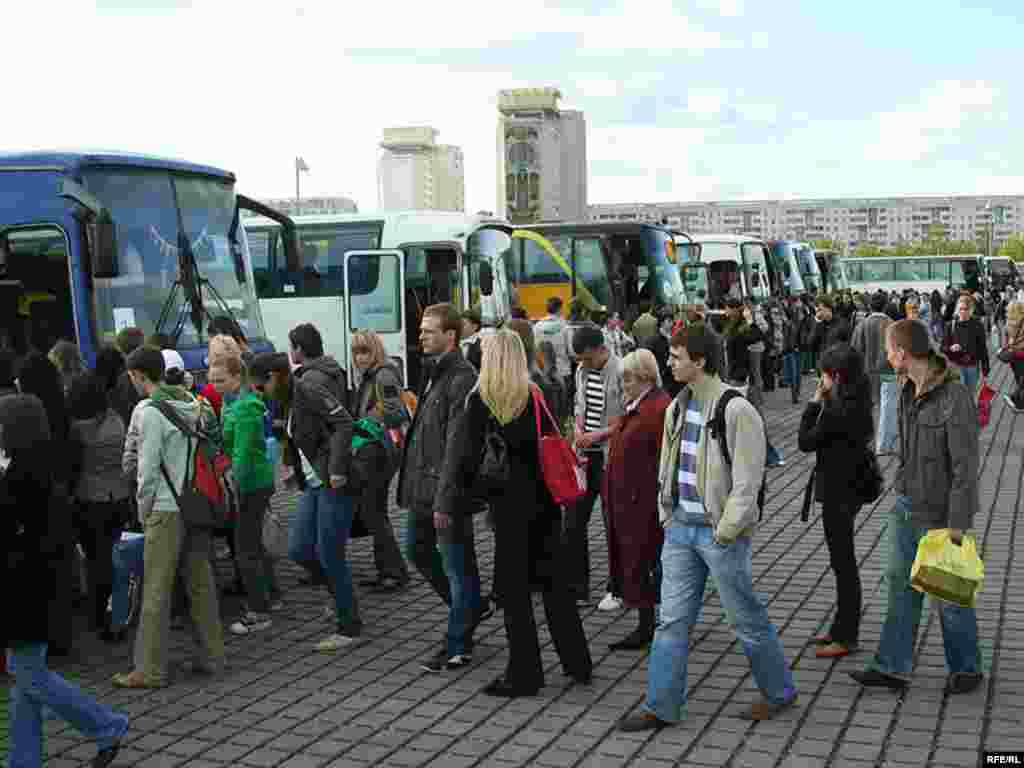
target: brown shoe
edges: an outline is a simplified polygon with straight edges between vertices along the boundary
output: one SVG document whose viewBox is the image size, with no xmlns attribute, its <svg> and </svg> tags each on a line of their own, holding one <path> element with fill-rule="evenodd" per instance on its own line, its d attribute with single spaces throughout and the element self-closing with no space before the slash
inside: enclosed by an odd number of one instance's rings
<svg viewBox="0 0 1024 768">
<path fill-rule="evenodd" d="M 816 658 L 839 658 L 851 654 L 851 647 L 843 643 L 837 642 L 830 642 L 832 643 L 818 645 L 815 652 Z"/>
<path fill-rule="evenodd" d="M 165 684 L 156 684 L 146 680 L 143 673 L 140 671 L 136 670 L 131 672 L 115 674 L 112 679 L 114 687 L 132 689 L 153 689 L 165 687 Z"/>
<path fill-rule="evenodd" d="M 782 712 L 794 706 L 798 699 L 798 695 L 795 691 L 789 699 L 782 703 L 778 704 L 773 704 L 763 699 L 757 702 L 748 710 L 741 713 L 741 718 L 747 720 L 758 722 L 771 719 Z"/>
</svg>

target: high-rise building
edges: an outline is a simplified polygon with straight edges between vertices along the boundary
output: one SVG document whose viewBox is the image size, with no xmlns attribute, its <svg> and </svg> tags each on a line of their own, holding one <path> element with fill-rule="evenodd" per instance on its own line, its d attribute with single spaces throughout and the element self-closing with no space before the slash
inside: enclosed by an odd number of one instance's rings
<svg viewBox="0 0 1024 768">
<path fill-rule="evenodd" d="M 804 240 L 828 239 L 850 247 L 863 243 L 891 246 L 933 238 L 987 242 L 991 230 L 994 251 L 1012 234 L 1024 232 L 1024 195 L 857 198 L 752 201 L 600 204 L 589 206 L 588 216 L 592 221 L 613 220 L 666 221 L 670 226 L 692 233 L 720 233 L 753 234 L 766 239 L 782 238 Z"/>
<path fill-rule="evenodd" d="M 313 214 L 322 215 L 341 213 L 358 213 L 357 204 L 350 198 L 338 196 L 336 197 L 304 197 L 298 201 L 294 198 L 260 199 L 260 202 L 288 216 Z M 251 212 L 243 210 L 243 217 L 252 217 Z"/>
<path fill-rule="evenodd" d="M 556 88 L 528 88 L 499 91 L 498 148 L 498 181 L 497 210 L 512 223 L 528 223 L 540 221 L 583 221 L 586 216 L 587 194 L 586 127 L 583 112 L 575 110 L 560 110 L 558 104 L 561 94 Z"/>
<path fill-rule="evenodd" d="M 387 210 L 408 209 L 424 209 L 465 211 L 464 167 L 462 150 L 458 147 L 436 144 L 438 131 L 429 127 L 385 128 L 380 146 L 382 150 L 378 165 L 378 186 L 380 207 Z"/>
</svg>

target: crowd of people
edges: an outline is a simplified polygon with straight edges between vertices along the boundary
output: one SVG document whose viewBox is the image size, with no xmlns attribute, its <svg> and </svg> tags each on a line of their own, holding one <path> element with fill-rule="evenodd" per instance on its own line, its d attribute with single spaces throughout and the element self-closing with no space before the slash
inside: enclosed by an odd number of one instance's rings
<svg viewBox="0 0 1024 768">
<path fill-rule="evenodd" d="M 194 674 L 219 675 L 225 668 L 225 630 L 220 608 L 221 590 L 245 595 L 245 608 L 225 629 L 242 637 L 267 630 L 285 605 L 275 562 L 262 536 L 271 498 L 281 486 L 301 493 L 288 530 L 287 557 L 305 571 L 304 584 L 327 587 L 332 630 L 313 650 L 333 654 L 359 641 L 364 627 L 346 548 L 357 522 L 372 536 L 377 577 L 358 585 L 380 594 L 406 589 L 411 565 L 449 609 L 445 635 L 421 667 L 435 673 L 473 664 L 475 631 L 498 608 L 502 613 L 509 645 L 507 669 L 484 692 L 505 697 L 535 695 L 545 682 L 531 596 L 539 591 L 556 651 L 571 683 L 588 685 L 594 670 L 578 609 L 591 602 L 590 521 L 598 499 L 609 554 L 598 609 L 637 611 L 637 628 L 609 646 L 618 653 L 650 649 L 648 695 L 641 711 L 621 721 L 623 731 L 660 729 L 685 718 L 688 641 L 711 577 L 763 696 L 746 714 L 755 721 L 774 717 L 797 702 L 797 688 L 774 627 L 752 583 L 751 542 L 764 508 L 765 470 L 785 462 L 767 435 L 763 392 L 786 386 L 798 404 L 804 375 L 820 374 L 800 423 L 799 449 L 817 456 L 809 497 L 820 505 L 838 604 L 830 631 L 813 639 L 819 658 L 843 657 L 859 646 L 862 598 L 852 523 L 864 501 L 848 491 L 868 454 L 895 452 L 902 460 L 886 555 L 887 612 L 879 650 L 856 680 L 865 686 L 901 689 L 908 685 L 922 596 L 908 587 L 915 546 L 931 527 L 950 528 L 959 542 L 977 510 L 978 427 L 974 391 L 990 374 L 989 341 L 993 332 L 1018 381 L 1009 406 L 1024 409 L 1024 304 L 1008 293 L 988 308 L 982 297 L 952 292 L 947 296 L 842 295 L 728 303 L 722 316 L 692 310 L 682 319 L 650 307 L 625 330 L 618 317 L 573 306 L 565 321 L 561 299 L 549 299 L 546 317 L 533 324 L 519 316 L 500 329 L 483 328 L 478 315 L 442 303 L 425 308 L 419 325 L 424 377 L 413 393 L 373 330 L 353 333 L 351 373 L 327 353 L 317 327 L 303 323 L 290 331 L 288 352 L 254 354 L 229 317 L 210 323 L 208 382 L 199 389 L 167 341 L 129 328 L 88 367 L 69 341 L 20 361 L 0 354 L 0 499 L 6 560 L 5 581 L 47 585 L 51 601 L 19 596 L 2 634 L 12 675 L 12 766 L 41 766 L 41 710 L 45 704 L 98 743 L 94 766 L 109 766 L 128 727 L 128 717 L 102 706 L 46 667 L 46 658 L 71 651 L 71 596 L 77 546 L 86 556 L 88 625 L 108 644 L 126 641 L 133 592 L 140 595 L 132 668 L 113 677 L 116 687 L 152 689 L 170 685 L 170 629 L 187 612 L 195 629 Z M 230 463 L 236 515 L 225 529 L 189 524 L 185 505 L 200 445 L 212 444 Z M 941 606 L 951 694 L 973 691 L 982 680 L 974 610 Z M 551 434 L 568 437 L 585 477 L 585 493 L 563 507 L 555 502 L 540 467 L 539 444 Z M 483 511 L 494 534 L 493 593 L 485 595 L 475 546 L 475 516 Z M 234 567 L 234 581 L 220 585 L 212 562 L 217 538 L 227 539 Z M 388 494 L 395 477 L 396 501 L 408 513 L 402 553 L 388 514 Z M 499 490 L 482 482 L 483 467 L 497 461 L 504 483 Z"/>
</svg>

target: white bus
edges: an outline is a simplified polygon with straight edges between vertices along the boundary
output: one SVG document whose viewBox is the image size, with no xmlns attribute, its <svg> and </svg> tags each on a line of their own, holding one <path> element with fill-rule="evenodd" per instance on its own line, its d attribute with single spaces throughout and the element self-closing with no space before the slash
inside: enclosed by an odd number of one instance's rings
<svg viewBox="0 0 1024 768">
<path fill-rule="evenodd" d="M 423 309 L 432 304 L 449 301 L 462 311 L 478 305 L 486 325 L 497 325 L 509 317 L 512 298 L 506 255 L 511 246 L 511 227 L 501 220 L 452 212 L 428 211 L 387 212 L 293 217 L 298 242 L 297 263 L 286 263 L 279 224 L 266 218 L 244 219 L 260 306 L 268 336 L 278 350 L 288 350 L 288 331 L 304 321 L 316 325 L 324 338 L 325 353 L 333 355 L 353 376 L 349 335 L 357 329 L 373 329 L 382 337 L 387 353 L 400 363 L 407 387 L 418 387 L 421 368 L 418 331 Z"/>
<path fill-rule="evenodd" d="M 949 286 L 955 289 L 966 288 L 973 292 L 980 290 L 982 261 L 981 254 L 966 255 L 893 257 L 868 257 L 844 259 L 843 263 L 850 288 L 857 291 L 871 293 L 879 290 L 900 292 L 910 289 L 918 293 L 945 292 Z"/>
<path fill-rule="evenodd" d="M 678 264 L 683 277 L 687 298 L 696 297 L 698 303 L 703 303 L 711 310 L 721 310 L 728 299 L 747 299 L 763 300 L 779 293 L 780 279 L 773 266 L 767 242 L 755 237 L 729 234 L 702 234 L 692 235 L 678 234 L 674 238 L 678 254 Z"/>
<path fill-rule="evenodd" d="M 1020 275 L 1015 263 L 1008 257 L 985 257 L 985 275 L 991 288 L 1001 291 L 1008 287 L 1016 288 Z"/>
</svg>

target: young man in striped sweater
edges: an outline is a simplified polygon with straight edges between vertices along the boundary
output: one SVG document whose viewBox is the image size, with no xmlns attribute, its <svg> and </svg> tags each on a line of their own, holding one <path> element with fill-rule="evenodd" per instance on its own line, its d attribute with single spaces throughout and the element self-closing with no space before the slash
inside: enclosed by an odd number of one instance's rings
<svg viewBox="0 0 1024 768">
<path fill-rule="evenodd" d="M 608 439 L 624 413 L 622 360 L 608 348 L 602 330 L 595 325 L 585 325 L 576 330 L 573 337 L 573 349 L 579 363 L 575 380 L 576 385 L 574 418 L 576 448 L 588 459 L 587 480 L 587 493 L 565 513 L 565 544 L 569 565 L 568 578 L 571 590 L 579 602 L 588 601 L 590 588 L 590 563 L 587 532 L 594 504 L 602 486 Z M 614 610 L 623 606 L 609 575 L 607 593 L 599 606 L 602 610 Z"/>
</svg>

